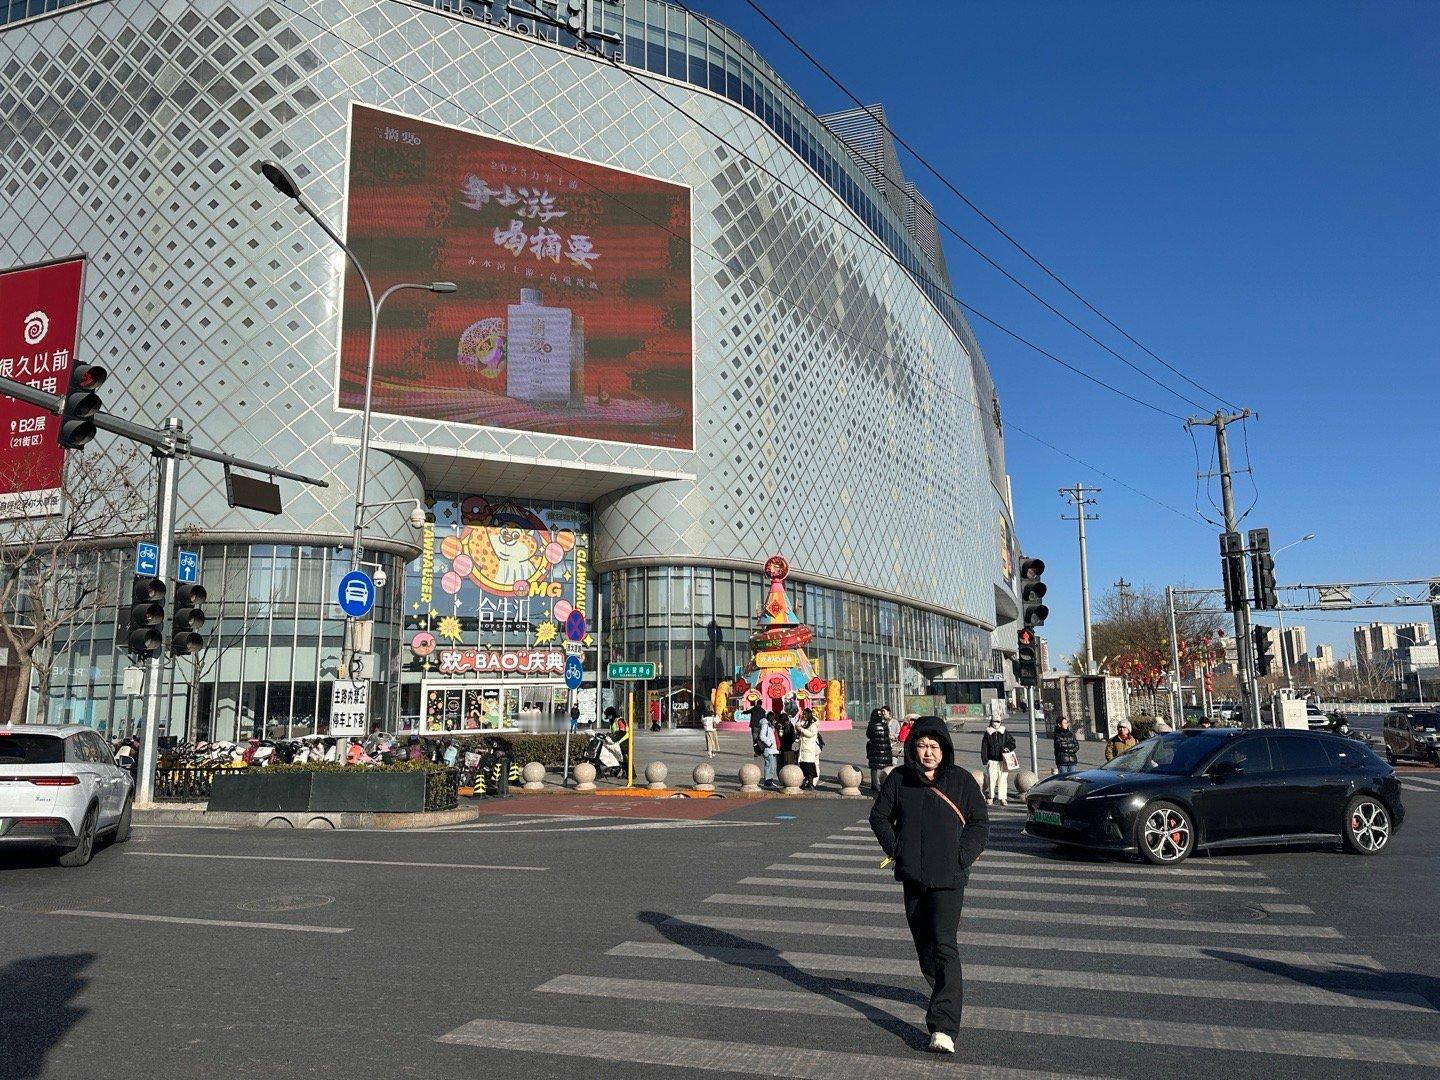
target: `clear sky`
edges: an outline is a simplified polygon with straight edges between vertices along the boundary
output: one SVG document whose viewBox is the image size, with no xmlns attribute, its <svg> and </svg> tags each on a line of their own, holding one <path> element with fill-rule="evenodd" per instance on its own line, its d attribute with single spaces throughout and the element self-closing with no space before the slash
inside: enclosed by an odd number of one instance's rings
<svg viewBox="0 0 1440 1080">
<path fill-rule="evenodd" d="M 1254 475 L 1237 478 L 1238 505 L 1253 508 L 1241 528 L 1268 526 L 1276 548 L 1311 531 L 1318 536 L 1277 559 L 1280 583 L 1440 576 L 1440 444 L 1436 438 L 1440 363 L 1440 2 L 1090 3 L 1030 2 L 885 5 L 857 0 L 762 0 L 762 6 L 865 101 L 885 103 L 892 126 L 960 190 L 1133 336 L 1209 390 L 1260 413 L 1247 432 Z M 1052 657 L 1076 651 L 1080 637 L 1076 540 L 1057 489 L 1081 481 L 1100 486 L 1099 520 L 1089 526 L 1092 594 L 1123 577 L 1135 584 L 1218 584 L 1217 530 L 1196 516 L 1196 453 L 1181 424 L 1098 389 L 976 320 L 975 329 L 999 386 L 1006 417 L 1094 466 L 1068 460 L 1011 429 L 1006 442 L 1022 546 L 1049 564 Z M 1180 415 L 1198 412 L 1084 339 L 947 236 L 947 254 L 956 295 L 1077 366 Z M 1110 346 L 1209 409 L 1217 402 L 1167 372 L 1068 297 L 912 160 L 904 167 L 944 219 Z M 751 41 L 811 107 L 820 113 L 852 105 L 740 0 L 694 0 L 693 9 L 714 16 Z M 1424 609 L 1292 616 L 1345 655 L 1355 622 L 1430 620 Z M 1237 425 L 1231 447 L 1237 466 L 1247 462 L 1246 438 Z M 1196 431 L 1202 467 L 1211 467 L 1210 429 Z M 1096 472 L 1097 468 L 1182 512 L 1168 511 Z M 1199 507 L 1218 519 L 1201 482 Z"/>
</svg>

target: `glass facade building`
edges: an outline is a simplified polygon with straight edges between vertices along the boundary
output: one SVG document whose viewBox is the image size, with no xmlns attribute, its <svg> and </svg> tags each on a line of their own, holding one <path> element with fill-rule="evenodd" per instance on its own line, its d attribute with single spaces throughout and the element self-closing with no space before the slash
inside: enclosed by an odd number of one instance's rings
<svg viewBox="0 0 1440 1080">
<path fill-rule="evenodd" d="M 284 510 L 273 518 L 229 506 L 218 468 L 194 461 L 183 467 L 176 518 L 187 550 L 199 552 L 211 623 L 197 672 L 166 664 L 166 727 L 170 734 L 227 739 L 325 728 L 344 630 L 333 589 L 348 561 L 360 419 L 340 370 L 369 326 L 352 316 L 359 289 L 325 235 L 263 181 L 257 162 L 275 158 L 295 176 L 319 215 L 361 248 L 377 284 L 449 279 L 457 251 L 497 263 L 512 279 L 437 298 L 407 292 L 388 302 L 378 333 L 381 402 L 372 421 L 365 560 L 389 576 L 374 623 L 372 719 L 396 730 L 556 724 L 564 712 L 565 622 L 582 612 L 583 694 L 599 694 L 604 660 L 656 660 L 663 677 L 642 690 L 670 722 L 687 723 L 717 680 L 732 677 L 759 604 L 761 563 L 778 553 L 791 563 L 790 600 L 816 633 L 812 653 L 826 677 L 844 679 L 850 715 L 918 693 L 971 702 L 998 689 L 997 658 L 1014 649 L 1014 534 L 995 386 L 940 268 L 851 154 L 746 42 L 718 23 L 653 0 L 591 0 L 583 38 L 495 3 L 329 0 L 85 0 L 0 5 L 0 267 L 86 255 L 81 324 L 84 357 L 107 366 L 106 409 L 150 426 L 176 414 L 197 443 L 327 480 L 324 489 L 283 484 Z M 114 642 L 137 537 L 118 536 L 77 557 L 103 591 L 93 613 L 59 637 L 47 684 L 33 687 L 31 713 L 121 729 L 138 719 Z M 613 198 L 641 199 L 629 227 L 660 217 L 653 233 L 603 233 Z M 470 174 L 447 175 L 439 144 L 475 148 Z M 421 183 L 406 153 L 444 180 L 421 201 L 405 197 Z M 611 273 L 622 258 L 664 268 Z M 422 409 L 396 397 L 399 370 Z M 416 223 L 373 234 L 418 206 Z M 417 503 L 429 516 L 423 530 L 408 521 Z M 614 186 L 595 195 L 575 175 Z"/>
</svg>

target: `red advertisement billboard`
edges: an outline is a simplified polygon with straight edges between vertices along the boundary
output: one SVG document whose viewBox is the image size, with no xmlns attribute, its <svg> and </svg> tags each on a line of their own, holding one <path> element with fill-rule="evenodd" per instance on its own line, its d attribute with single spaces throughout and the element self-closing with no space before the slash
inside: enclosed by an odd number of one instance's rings
<svg viewBox="0 0 1440 1080">
<path fill-rule="evenodd" d="M 0 375 L 52 393 L 65 393 L 76 348 L 85 261 L 84 256 L 0 272 Z M 59 417 L 0 393 L 0 519 L 60 513 L 64 451 L 57 442 Z"/>
<path fill-rule="evenodd" d="M 381 317 L 373 387 L 373 407 L 377 412 L 457 423 L 687 450 L 693 449 L 691 250 L 691 193 L 688 187 L 360 105 L 353 107 L 346 215 L 347 240 L 367 269 L 377 294 L 396 282 L 454 281 L 455 294 L 400 293 L 388 301 Z M 338 402 L 341 408 L 361 409 L 370 323 L 363 286 L 352 269 L 346 281 Z"/>
</svg>

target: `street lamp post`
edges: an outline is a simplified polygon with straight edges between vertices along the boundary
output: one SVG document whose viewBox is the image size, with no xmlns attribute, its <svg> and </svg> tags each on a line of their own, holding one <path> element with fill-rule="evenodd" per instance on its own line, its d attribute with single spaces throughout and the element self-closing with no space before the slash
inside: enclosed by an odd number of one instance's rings
<svg viewBox="0 0 1440 1080">
<path fill-rule="evenodd" d="M 1279 637 L 1279 645 L 1286 684 L 1287 689 L 1293 690 L 1293 680 L 1291 651 L 1287 640 L 1283 612 L 1277 612 Z M 1316 538 L 1316 533 L 1308 533 L 1297 540 L 1283 546 L 1272 552 L 1272 557 L 1284 551 Z M 1299 661 L 1297 656 L 1294 660 Z"/>
</svg>

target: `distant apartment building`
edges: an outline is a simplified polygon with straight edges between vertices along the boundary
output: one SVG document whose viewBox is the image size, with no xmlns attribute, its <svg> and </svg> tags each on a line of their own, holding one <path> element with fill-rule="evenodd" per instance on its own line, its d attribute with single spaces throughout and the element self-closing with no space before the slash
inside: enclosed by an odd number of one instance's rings
<svg viewBox="0 0 1440 1080">
<path fill-rule="evenodd" d="M 1296 666 L 1308 654 L 1307 639 L 1307 631 L 1304 626 L 1287 628 L 1280 633 L 1280 647 L 1285 662 L 1292 667 Z"/>
<path fill-rule="evenodd" d="M 1395 627 L 1398 648 L 1406 648 L 1417 646 L 1422 646 L 1430 643 L 1430 628 L 1426 623 L 1417 622 L 1408 624 L 1402 624 Z"/>
<path fill-rule="evenodd" d="M 1037 651 L 1037 657 L 1039 669 L 1042 673 L 1051 670 L 1050 663 L 1050 657 L 1048 641 L 1044 638 L 1036 637 Z"/>
<path fill-rule="evenodd" d="M 1398 647 L 1398 627 L 1394 624 L 1373 622 L 1365 626 L 1356 626 L 1353 631 L 1355 651 L 1355 659 L 1357 663 L 1381 662 L 1387 654 Z"/>
</svg>

